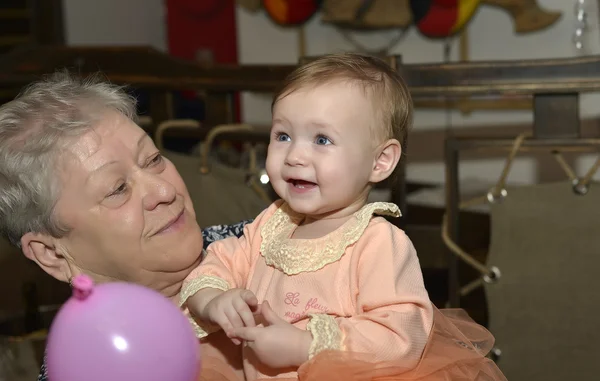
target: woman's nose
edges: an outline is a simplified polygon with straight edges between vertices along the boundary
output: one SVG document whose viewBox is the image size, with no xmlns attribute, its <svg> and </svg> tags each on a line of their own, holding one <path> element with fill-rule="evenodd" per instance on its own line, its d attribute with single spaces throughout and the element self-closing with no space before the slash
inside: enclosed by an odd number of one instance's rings
<svg viewBox="0 0 600 381">
<path fill-rule="evenodd" d="M 145 185 L 144 208 L 147 210 L 152 210 L 162 204 L 170 204 L 175 201 L 177 193 L 175 187 L 168 181 L 156 175 L 153 175 L 146 179 L 147 181 Z"/>
</svg>

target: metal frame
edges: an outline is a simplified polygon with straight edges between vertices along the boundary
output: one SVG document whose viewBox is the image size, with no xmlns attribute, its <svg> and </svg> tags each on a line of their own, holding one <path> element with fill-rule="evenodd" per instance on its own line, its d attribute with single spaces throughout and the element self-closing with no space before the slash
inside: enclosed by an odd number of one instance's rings
<svg viewBox="0 0 600 381">
<path fill-rule="evenodd" d="M 464 64 L 442 65 L 423 65 L 406 68 L 405 75 L 413 81 L 411 91 L 416 94 L 429 96 L 437 92 L 444 97 L 480 95 L 494 95 L 499 96 L 513 94 L 533 96 L 533 110 L 534 118 L 532 128 L 533 138 L 525 141 L 520 151 L 561 149 L 580 151 L 600 146 L 600 139 L 582 139 L 579 111 L 579 97 L 581 93 L 598 91 L 600 83 L 600 66 L 598 62 L 600 55 L 567 59 L 482 62 Z M 450 137 L 446 140 L 445 151 L 446 179 L 446 209 L 450 239 L 459 243 L 460 196 L 459 187 L 459 151 L 471 149 L 511 149 L 514 143 L 514 137 L 505 139 L 500 138 L 476 139 Z M 448 249 L 449 261 L 449 303 L 451 307 L 460 307 L 460 285 L 458 259 Z"/>
<path fill-rule="evenodd" d="M 500 149 L 510 151 L 514 144 L 514 139 L 506 138 L 480 138 L 476 139 L 451 137 L 446 140 L 445 147 L 446 191 L 446 210 L 448 218 L 449 235 L 455 242 L 459 242 L 460 232 L 460 212 L 459 208 L 460 200 L 459 165 L 461 151 Z M 597 152 L 600 148 L 600 138 L 534 138 L 524 141 L 521 150 L 526 152 L 537 151 L 543 151 L 547 152 L 552 150 L 576 152 Z M 460 307 L 460 301 L 459 259 L 449 251 L 449 300 L 451 307 Z"/>
</svg>

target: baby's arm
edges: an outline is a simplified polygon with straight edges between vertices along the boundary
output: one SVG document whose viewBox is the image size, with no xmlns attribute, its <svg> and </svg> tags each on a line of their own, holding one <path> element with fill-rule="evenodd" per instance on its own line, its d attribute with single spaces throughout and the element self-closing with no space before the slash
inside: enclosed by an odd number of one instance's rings
<svg viewBox="0 0 600 381">
<path fill-rule="evenodd" d="M 244 289 L 250 266 L 252 260 L 251 256 L 250 243 L 252 236 L 248 234 L 238 238 L 228 238 L 210 245 L 204 262 L 189 275 L 182 289 L 182 298 L 192 317 L 198 324 L 197 328 L 204 327 L 200 330 L 197 329 L 198 336 L 202 337 L 220 326 L 230 338 L 232 329 L 245 326 L 255 327 L 253 312 L 258 307 L 258 301 L 256 297 L 251 291 Z M 239 344 L 238 340 L 232 338 L 235 344 Z"/>
<path fill-rule="evenodd" d="M 354 248 L 351 291 L 354 295 L 356 315 L 346 318 L 335 318 L 328 315 L 317 314 L 312 316 L 307 328 L 314 334 L 310 352 L 311 356 L 324 349 L 336 349 L 358 353 L 373 355 L 375 361 L 391 361 L 400 362 L 409 369 L 416 366 L 428 339 L 433 322 L 433 313 L 432 306 L 425 288 L 419 263 L 415 249 L 406 234 L 381 218 L 373 220 Z"/>
<path fill-rule="evenodd" d="M 239 238 L 231 237 L 215 242 L 208 247 L 206 257 L 198 267 L 188 276 L 184 282 L 180 296 L 180 304 L 193 316 L 191 320 L 199 337 L 203 337 L 216 329 L 215 325 L 228 331 L 237 326 L 253 326 L 255 321 L 251 311 L 258 306 L 258 302 L 252 292 L 244 289 L 248 278 L 250 269 L 256 258 L 258 251 L 252 249 L 252 244 L 255 239 L 260 239 L 255 235 L 260 234 L 260 227 L 276 208 L 272 205 L 257 217 L 254 222 L 244 227 L 244 235 Z"/>
</svg>

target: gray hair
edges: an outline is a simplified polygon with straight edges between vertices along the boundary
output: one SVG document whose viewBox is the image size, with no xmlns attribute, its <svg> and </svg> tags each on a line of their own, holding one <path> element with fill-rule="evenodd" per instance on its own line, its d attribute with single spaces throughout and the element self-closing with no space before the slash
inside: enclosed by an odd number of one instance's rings
<svg viewBox="0 0 600 381">
<path fill-rule="evenodd" d="M 30 85 L 12 101 L 0 106 L 0 231 L 12 243 L 20 247 L 20 237 L 29 232 L 48 234 L 55 237 L 63 237 L 69 229 L 61 225 L 54 215 L 54 209 L 60 193 L 60 185 L 57 179 L 59 154 L 74 137 L 80 136 L 91 129 L 106 110 L 114 110 L 133 120 L 136 118 L 136 101 L 118 86 L 103 81 L 98 74 L 84 79 L 73 76 L 66 71 L 60 71 Z"/>
</svg>

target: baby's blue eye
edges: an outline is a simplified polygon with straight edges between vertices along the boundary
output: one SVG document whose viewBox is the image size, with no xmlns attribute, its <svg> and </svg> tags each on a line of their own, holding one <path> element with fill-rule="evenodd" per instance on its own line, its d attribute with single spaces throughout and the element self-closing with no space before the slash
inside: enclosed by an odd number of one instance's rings
<svg viewBox="0 0 600 381">
<path fill-rule="evenodd" d="M 290 141 L 291 139 L 288 134 L 283 133 L 280 133 L 276 136 L 276 140 L 279 141 Z"/>
<path fill-rule="evenodd" d="M 315 143 L 319 145 L 326 145 L 331 144 L 331 143 L 330 139 L 324 136 L 318 136 L 316 139 Z"/>
</svg>

